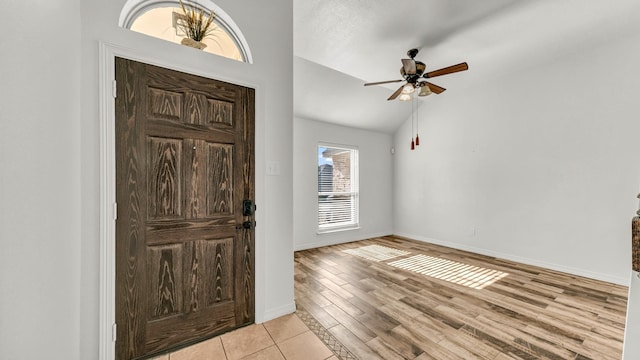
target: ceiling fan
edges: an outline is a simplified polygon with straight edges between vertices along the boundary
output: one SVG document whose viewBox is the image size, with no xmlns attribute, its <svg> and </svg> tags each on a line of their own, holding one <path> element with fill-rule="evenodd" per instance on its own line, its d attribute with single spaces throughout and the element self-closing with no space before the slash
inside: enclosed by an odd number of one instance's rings
<svg viewBox="0 0 640 360">
<path fill-rule="evenodd" d="M 400 70 L 403 79 L 383 81 L 377 82 L 365 83 L 364 86 L 378 85 L 390 83 L 406 81 L 406 83 L 399 87 L 387 100 L 393 100 L 400 96 L 399 100 L 403 101 L 411 99 L 411 94 L 417 89 L 419 89 L 418 96 L 426 96 L 432 93 L 439 94 L 446 90 L 446 89 L 434 84 L 430 83 L 426 79 L 458 72 L 468 70 L 468 64 L 465 62 L 425 73 L 426 65 L 422 62 L 414 59 L 420 50 L 411 48 L 407 53 L 410 59 L 401 59 L 403 65 Z"/>
</svg>

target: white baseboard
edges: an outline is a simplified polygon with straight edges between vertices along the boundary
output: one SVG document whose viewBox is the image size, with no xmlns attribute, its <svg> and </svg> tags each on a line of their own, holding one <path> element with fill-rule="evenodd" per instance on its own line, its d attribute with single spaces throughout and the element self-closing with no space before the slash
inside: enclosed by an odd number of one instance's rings
<svg viewBox="0 0 640 360">
<path fill-rule="evenodd" d="M 294 244 L 294 251 L 298 251 L 305 250 L 327 246 L 342 244 L 363 240 L 369 239 L 377 237 L 390 236 L 390 233 L 375 233 L 371 234 L 367 234 L 365 235 L 359 234 L 355 237 L 348 239 L 339 239 L 320 241 L 308 243 Z"/>
<path fill-rule="evenodd" d="M 466 245 L 459 244 L 407 233 L 397 233 L 396 235 L 411 239 L 448 247 L 456 249 L 517 262 L 528 265 L 531 265 L 575 275 L 625 286 L 629 286 L 629 279 L 626 277 L 620 277 L 594 272 L 588 270 L 561 265 L 505 253 L 498 252 Z"/>
<path fill-rule="evenodd" d="M 256 323 L 266 322 L 273 319 L 286 315 L 290 314 L 295 312 L 296 310 L 295 302 L 291 302 L 291 303 L 278 307 L 266 310 L 264 314 L 260 318 L 256 317 Z"/>
</svg>

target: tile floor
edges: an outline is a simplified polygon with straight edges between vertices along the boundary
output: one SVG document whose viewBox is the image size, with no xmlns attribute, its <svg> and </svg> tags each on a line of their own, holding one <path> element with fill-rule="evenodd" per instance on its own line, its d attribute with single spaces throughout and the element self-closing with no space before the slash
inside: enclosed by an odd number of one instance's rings
<svg viewBox="0 0 640 360">
<path fill-rule="evenodd" d="M 333 353 L 300 319 L 296 314 L 290 314 L 262 324 L 256 324 L 233 331 L 178 351 L 158 357 L 152 360 L 285 360 L 295 360 L 299 359 L 310 360 L 338 360 Z"/>
</svg>

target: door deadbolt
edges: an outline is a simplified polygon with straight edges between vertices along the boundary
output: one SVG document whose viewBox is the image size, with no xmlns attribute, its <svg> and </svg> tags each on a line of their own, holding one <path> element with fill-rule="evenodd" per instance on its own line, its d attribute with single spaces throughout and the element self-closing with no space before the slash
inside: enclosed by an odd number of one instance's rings
<svg viewBox="0 0 640 360">
<path fill-rule="evenodd" d="M 243 200 L 242 208 L 243 216 L 252 216 L 257 209 L 257 207 L 252 200 Z"/>
</svg>

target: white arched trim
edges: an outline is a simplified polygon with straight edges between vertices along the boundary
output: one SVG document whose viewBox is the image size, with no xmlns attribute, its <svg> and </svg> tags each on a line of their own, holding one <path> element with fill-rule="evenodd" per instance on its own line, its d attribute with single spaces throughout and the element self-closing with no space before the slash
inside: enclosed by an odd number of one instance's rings
<svg viewBox="0 0 640 360">
<path fill-rule="evenodd" d="M 220 7 L 210 0 L 186 0 L 185 4 L 194 4 L 214 12 L 216 16 L 214 22 L 219 26 L 223 28 L 235 42 L 242 55 L 243 61 L 252 65 L 253 61 L 249 45 L 241 30 L 229 15 Z M 137 17 L 149 10 L 157 7 L 180 6 L 179 1 L 165 0 L 127 0 L 121 11 L 118 22 L 118 26 L 129 29 Z"/>
</svg>

